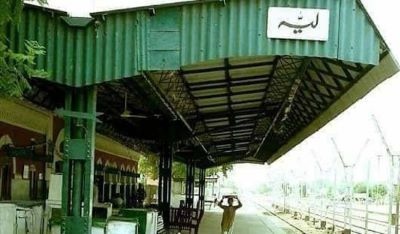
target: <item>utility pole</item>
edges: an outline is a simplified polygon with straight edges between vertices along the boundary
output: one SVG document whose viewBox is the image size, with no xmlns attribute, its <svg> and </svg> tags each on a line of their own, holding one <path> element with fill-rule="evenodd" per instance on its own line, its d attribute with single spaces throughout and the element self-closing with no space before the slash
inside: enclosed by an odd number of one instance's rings
<svg viewBox="0 0 400 234">
<path fill-rule="evenodd" d="M 324 203 L 326 200 L 326 193 L 327 187 L 325 181 L 326 183 L 327 176 L 328 174 L 336 164 L 336 160 L 335 159 L 330 168 L 327 168 L 323 169 L 321 164 L 316 154 L 312 149 L 311 152 L 317 165 L 321 175 L 323 181 L 323 185 L 322 188 L 325 192 L 325 194 L 322 192 L 320 192 L 320 213 L 321 221 L 325 221 L 326 223 L 328 209 L 325 209 L 324 207 Z M 324 213 L 325 210 L 325 215 Z"/>
<path fill-rule="evenodd" d="M 367 172 L 366 192 L 365 209 L 366 210 L 365 217 L 365 234 L 368 234 L 368 229 L 369 213 L 369 209 L 368 204 L 369 206 L 369 195 L 370 177 L 370 161 L 368 161 Z"/>
<path fill-rule="evenodd" d="M 386 140 L 378 121 L 374 115 L 372 115 L 372 118 L 380 136 L 382 143 L 385 147 L 386 152 L 389 157 L 389 186 L 389 202 L 388 207 L 389 211 L 388 216 L 388 229 L 386 233 L 391 234 L 392 230 L 392 226 L 393 206 L 393 199 L 394 191 L 393 187 L 394 161 L 394 157 Z M 395 225 L 396 223 L 395 229 L 395 233 L 398 234 L 398 207 L 397 207 L 399 202 L 397 201 L 400 200 L 396 198 L 396 220 Z M 399 178 L 400 180 L 400 176 L 399 174 Z"/>
<path fill-rule="evenodd" d="M 337 190 L 336 192 L 337 188 L 337 167 L 335 165 L 334 169 L 334 180 L 333 197 L 333 213 L 332 218 L 333 232 L 334 232 L 336 228 L 335 225 L 335 218 L 336 208 Z M 336 164 L 335 162 L 334 166 L 335 164 Z"/>
<path fill-rule="evenodd" d="M 333 144 L 342 163 L 343 167 L 345 171 L 345 179 L 347 186 L 347 194 L 349 197 L 345 199 L 346 204 L 344 222 L 344 228 L 346 232 L 346 228 L 348 224 L 349 226 L 349 230 L 351 234 L 352 224 L 352 211 L 353 189 L 353 176 L 354 168 L 358 162 L 364 150 L 368 145 L 369 139 L 366 140 L 363 146 L 360 150 L 354 163 L 350 164 L 346 164 L 343 157 L 341 152 L 334 139 L 335 138 L 331 138 L 331 140 Z"/>
</svg>

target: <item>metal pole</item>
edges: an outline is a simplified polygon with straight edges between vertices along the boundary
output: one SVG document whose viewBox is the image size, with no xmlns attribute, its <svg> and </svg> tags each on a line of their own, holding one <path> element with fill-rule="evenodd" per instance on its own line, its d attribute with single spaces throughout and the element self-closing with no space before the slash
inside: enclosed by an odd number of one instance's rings
<svg viewBox="0 0 400 234">
<path fill-rule="evenodd" d="M 343 157 L 337 145 L 335 140 L 332 137 L 331 140 L 340 159 L 342 163 L 344 170 L 345 174 L 346 190 L 347 195 L 350 195 L 349 186 L 349 172 L 348 168 L 349 168 L 344 161 Z M 349 218 L 348 216 L 349 214 L 349 202 L 345 197 L 345 201 L 344 218 L 344 229 L 348 228 L 347 227 L 348 222 Z M 350 227 L 351 229 L 351 226 Z"/>
<path fill-rule="evenodd" d="M 365 211 L 366 209 L 365 218 L 365 234 L 368 234 L 368 230 L 369 212 L 369 206 L 368 208 L 369 202 L 369 195 L 370 177 L 370 161 L 368 161 L 367 172 L 366 190 Z"/>
<path fill-rule="evenodd" d="M 333 212 L 332 219 L 333 231 L 335 231 L 335 221 L 336 205 L 336 194 L 337 178 L 337 168 L 335 165 L 334 176 L 334 180 L 333 197 Z"/>
<path fill-rule="evenodd" d="M 391 160 L 389 160 L 389 168 L 390 166 L 389 174 L 390 172 L 389 179 L 389 202 L 388 207 L 389 211 L 388 218 L 388 234 L 391 234 L 392 230 L 392 223 L 393 205 L 393 196 L 394 192 L 393 185 L 393 179 L 394 173 L 393 168 L 394 170 L 393 159 L 393 155 L 389 155 L 391 156 Z"/>
<path fill-rule="evenodd" d="M 286 207 L 286 190 L 285 185 L 286 187 L 285 182 L 282 187 L 283 189 L 284 196 L 283 197 L 284 199 L 283 204 L 283 208 L 285 211 Z"/>
<path fill-rule="evenodd" d="M 169 224 L 170 208 L 171 178 L 172 162 L 173 154 L 171 145 L 165 142 L 163 145 L 163 149 L 160 156 L 159 171 L 159 186 L 158 191 L 159 201 L 159 205 L 163 215 L 164 223 L 168 228 Z"/>
<path fill-rule="evenodd" d="M 188 160 L 186 164 L 186 185 L 185 194 L 186 206 L 189 208 L 193 208 L 194 198 L 194 194 L 195 176 L 195 168 L 194 163 L 192 160 Z"/>
<path fill-rule="evenodd" d="M 353 195 L 354 188 L 353 190 L 354 171 L 354 165 L 350 167 L 350 180 L 349 184 L 350 194 L 348 214 L 349 227 L 351 231 L 352 229 L 352 206 L 354 193 Z"/>
<path fill-rule="evenodd" d="M 397 168 L 398 177 L 396 189 L 396 197 L 395 195 L 396 201 L 396 212 L 395 229 L 395 234 L 398 234 L 399 232 L 399 219 L 400 203 L 399 199 L 400 199 L 399 195 L 400 183 L 400 155 L 396 155 L 398 159 L 398 163 Z"/>
<path fill-rule="evenodd" d="M 392 217 L 392 213 L 393 193 L 393 167 L 394 159 L 383 133 L 377 120 L 375 116 L 373 115 L 372 114 L 372 118 L 374 122 L 380 136 L 382 143 L 385 147 L 387 153 L 389 157 L 389 169 L 390 167 L 389 174 L 390 172 L 388 181 L 389 185 L 389 191 L 388 218 L 388 225 L 387 234 L 391 234 L 392 230 L 392 225 L 391 225 Z"/>
<path fill-rule="evenodd" d="M 63 213 L 62 233 L 91 233 L 92 219 L 92 209 L 94 169 L 94 144 L 96 116 L 96 87 L 87 88 L 67 89 L 65 97 L 65 110 L 59 110 L 58 114 L 64 116 L 65 124 L 65 137 L 63 163 L 62 209 Z"/>
<path fill-rule="evenodd" d="M 73 164 L 73 172 L 74 170 L 73 181 L 72 200 L 72 216 L 79 217 L 81 212 L 81 207 L 82 197 L 81 199 L 82 191 L 82 185 L 81 187 L 83 177 L 82 172 L 82 165 L 80 161 L 74 159 Z M 81 127 L 73 126 L 75 127 L 71 129 L 71 138 L 80 138 L 85 135 L 82 128 Z M 82 102 L 85 101 L 83 97 L 79 98 L 76 99 L 78 100 L 74 100 L 73 105 L 80 111 L 84 111 L 83 104 Z M 80 96 L 79 94 L 76 96 Z"/>
</svg>

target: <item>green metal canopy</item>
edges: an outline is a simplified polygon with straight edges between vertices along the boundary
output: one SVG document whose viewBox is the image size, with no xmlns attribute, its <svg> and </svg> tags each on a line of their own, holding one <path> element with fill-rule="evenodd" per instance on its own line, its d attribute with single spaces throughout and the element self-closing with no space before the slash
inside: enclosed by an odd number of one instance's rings
<svg viewBox="0 0 400 234">
<path fill-rule="evenodd" d="M 193 154 L 199 148 L 198 165 L 207 167 L 229 162 L 266 162 L 271 163 L 331 120 L 367 93 L 377 85 L 397 72 L 398 67 L 387 46 L 360 2 L 356 0 L 231 0 L 225 2 L 198 1 L 188 3 L 104 12 L 91 13 L 91 18 L 73 18 L 64 13 L 26 5 L 20 26 L 9 28 L 11 49 L 23 51 L 25 40 L 35 40 L 46 47 L 47 54 L 37 59 L 37 67 L 47 70 L 50 75 L 47 79 L 51 82 L 72 87 L 100 86 L 99 107 L 107 111 L 107 106 L 115 106 L 115 99 L 108 98 L 112 95 L 121 99 L 126 92 L 143 89 L 135 96 L 151 96 L 159 106 L 159 112 L 184 126 L 189 132 L 178 151 Z M 329 39 L 325 41 L 274 39 L 267 37 L 268 11 L 270 7 L 329 9 Z M 119 126 L 122 132 L 127 121 L 118 119 L 118 111 L 108 111 L 110 124 Z M 144 112 L 154 114 L 157 110 L 131 102 L 131 106 Z"/>
</svg>

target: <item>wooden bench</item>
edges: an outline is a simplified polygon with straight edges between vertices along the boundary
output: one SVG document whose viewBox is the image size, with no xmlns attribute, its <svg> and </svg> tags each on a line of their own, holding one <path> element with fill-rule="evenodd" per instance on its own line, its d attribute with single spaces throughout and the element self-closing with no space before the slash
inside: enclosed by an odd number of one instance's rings
<svg viewBox="0 0 400 234">
<path fill-rule="evenodd" d="M 177 230 L 180 232 L 184 230 L 186 230 L 190 233 L 198 234 L 199 226 L 204 213 L 204 210 L 199 209 L 199 204 L 198 202 L 197 207 L 198 208 L 193 208 L 181 207 L 177 208 L 171 207 L 170 210 L 170 216 L 169 229 L 172 230 Z"/>
</svg>

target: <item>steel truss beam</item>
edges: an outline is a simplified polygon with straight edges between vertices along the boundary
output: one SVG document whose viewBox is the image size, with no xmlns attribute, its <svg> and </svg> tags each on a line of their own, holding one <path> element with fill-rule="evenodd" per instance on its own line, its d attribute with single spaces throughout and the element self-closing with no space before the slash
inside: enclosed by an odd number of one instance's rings
<svg viewBox="0 0 400 234">
<path fill-rule="evenodd" d="M 207 121 L 211 119 L 227 118 L 229 114 L 229 112 L 227 111 L 221 111 L 219 112 L 214 112 L 204 113 L 203 116 L 206 120 Z M 241 116 L 258 114 L 260 111 L 260 109 L 258 108 L 245 108 L 247 109 L 242 109 L 234 110 L 235 117 L 239 117 Z M 266 108 L 263 110 L 265 114 L 268 114 L 268 112 L 272 112 L 274 111 L 270 111 Z M 272 109 L 272 106 L 271 107 Z"/>
<path fill-rule="evenodd" d="M 283 122 L 287 117 L 287 108 L 291 109 L 294 102 L 296 98 L 296 94 L 298 90 L 300 85 L 306 74 L 306 72 L 309 67 L 311 61 L 307 58 L 302 58 L 300 65 L 296 68 L 296 72 L 292 74 L 292 73 L 288 74 L 290 79 L 292 80 L 290 88 L 287 92 L 280 108 L 276 114 L 267 130 L 265 135 L 261 143 L 258 147 L 255 154 L 257 156 L 259 152 L 261 147 L 270 134 L 273 128 L 278 124 L 284 124 Z M 281 72 L 287 72 L 286 71 Z M 290 109 L 289 112 L 290 114 Z"/>
<path fill-rule="evenodd" d="M 247 91 L 240 91 L 234 92 L 230 90 L 231 84 L 229 81 L 228 85 L 225 86 L 225 88 L 230 89 L 226 92 L 228 93 L 214 94 L 206 95 L 194 96 L 195 100 L 210 99 L 215 98 L 226 97 L 230 99 L 233 96 L 243 95 L 252 94 L 256 94 L 265 92 L 265 88 L 263 88 Z"/>
<path fill-rule="evenodd" d="M 199 69 L 187 70 L 182 70 L 182 71 L 184 75 L 200 73 L 205 73 L 210 72 L 221 71 L 225 70 L 226 67 L 224 63 L 224 66 L 208 68 Z M 232 65 L 231 64 L 228 68 L 232 70 L 235 69 L 239 69 L 250 68 L 260 66 L 270 66 L 274 63 L 271 61 L 267 61 L 263 62 L 253 63 L 248 64 Z"/>
<path fill-rule="evenodd" d="M 258 98 L 256 99 L 251 99 L 244 101 L 240 101 L 232 102 L 232 105 L 236 105 L 249 104 L 257 103 L 263 100 L 260 99 Z M 209 108 L 213 108 L 226 106 L 229 104 L 225 103 L 221 103 L 217 104 L 211 104 L 203 105 L 199 106 L 200 109 Z"/>
<path fill-rule="evenodd" d="M 261 103 L 258 109 L 259 109 L 258 113 L 257 114 L 257 120 L 259 120 L 265 117 L 263 114 L 262 110 L 264 106 L 269 92 L 270 92 L 275 73 L 279 62 L 281 58 L 282 57 L 278 56 L 274 59 L 273 63 L 273 67 L 269 75 L 271 78 L 268 83 L 264 94 L 261 100 Z M 256 125 L 253 130 L 252 135 L 251 133 L 251 138 L 254 139 L 254 135 L 256 134 L 257 125 Z"/>
<path fill-rule="evenodd" d="M 326 65 L 326 63 L 323 63 L 328 71 L 326 71 L 316 67 L 317 66 L 311 66 L 309 69 L 319 73 L 325 75 L 347 82 L 352 82 L 351 78 L 337 74 L 336 74 L 330 69 L 329 65 Z"/>
<path fill-rule="evenodd" d="M 230 75 L 229 68 L 230 67 L 229 60 L 230 59 L 226 58 L 224 60 L 224 65 L 225 69 L 224 71 L 225 75 L 225 79 L 228 85 L 226 88 L 227 89 L 228 97 L 227 96 L 228 102 L 229 115 L 228 120 L 229 118 L 229 124 L 232 126 L 234 126 L 236 122 L 234 118 L 234 112 L 232 106 L 232 95 L 234 95 L 231 88 L 232 79 Z M 233 138 L 232 131 L 230 133 L 230 138 Z M 235 148 L 235 146 L 233 142 L 231 145 L 232 148 Z"/>
<path fill-rule="evenodd" d="M 232 80 L 231 86 L 233 87 L 240 86 L 244 86 L 258 84 L 262 84 L 266 83 L 270 79 L 269 75 L 259 75 L 255 76 L 250 76 L 246 77 L 234 78 Z M 211 90 L 209 89 L 225 88 L 227 84 L 225 80 L 214 80 L 216 81 L 198 82 L 194 83 L 189 83 L 189 90 L 192 91 Z"/>
</svg>

